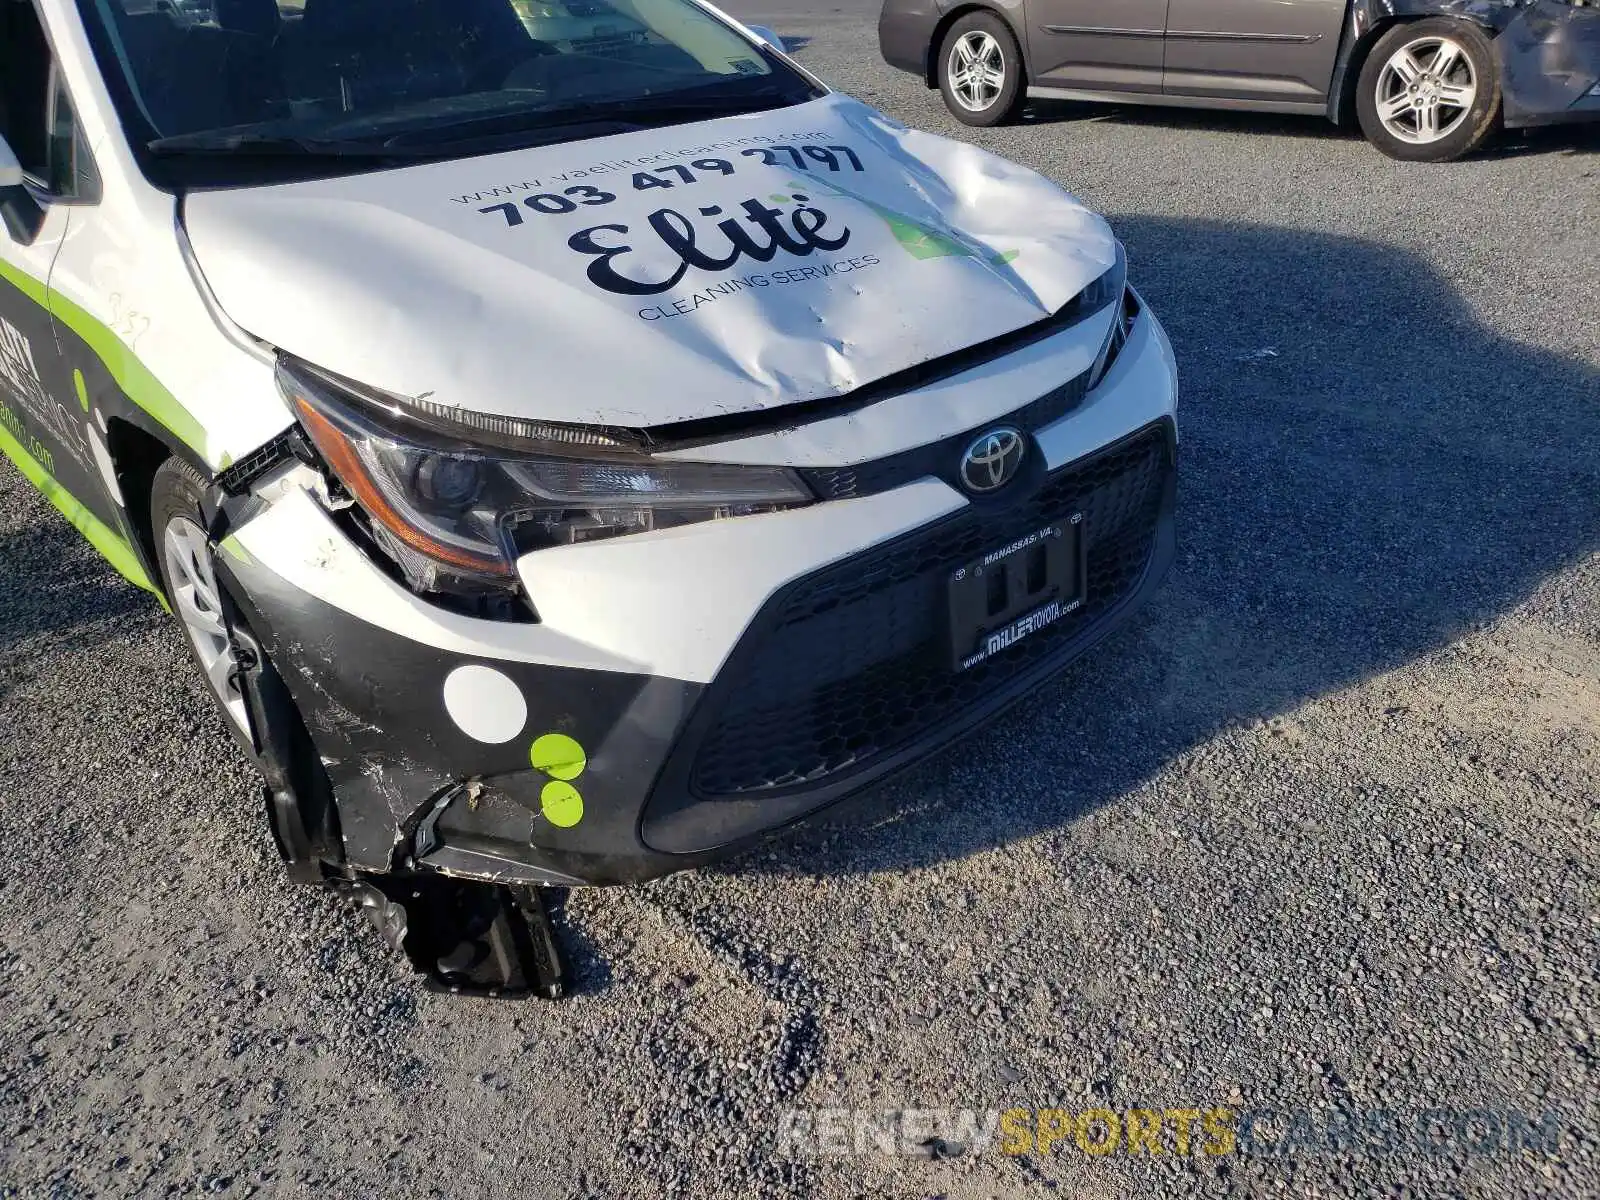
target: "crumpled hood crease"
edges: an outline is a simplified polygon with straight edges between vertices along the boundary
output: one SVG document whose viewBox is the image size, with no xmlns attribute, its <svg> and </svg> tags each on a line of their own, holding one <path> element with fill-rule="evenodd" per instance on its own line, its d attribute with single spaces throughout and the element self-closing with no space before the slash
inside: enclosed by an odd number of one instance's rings
<svg viewBox="0 0 1600 1200">
<path fill-rule="evenodd" d="M 766 409 L 843 394 L 899 371 L 1035 323 L 1056 312 L 1115 262 L 1115 242 L 1105 223 L 1045 178 L 966 144 L 907 129 L 855 100 L 835 95 L 793 108 L 471 159 L 453 160 L 307 182 L 190 195 L 184 222 L 200 268 L 223 311 L 243 329 L 288 353 L 397 396 L 505 416 L 644 427 Z"/>
</svg>

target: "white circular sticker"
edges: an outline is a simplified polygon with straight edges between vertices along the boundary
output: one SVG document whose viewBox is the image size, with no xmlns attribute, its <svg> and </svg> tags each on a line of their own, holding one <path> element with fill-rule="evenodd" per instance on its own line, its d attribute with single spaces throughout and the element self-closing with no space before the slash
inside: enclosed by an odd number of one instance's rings
<svg viewBox="0 0 1600 1200">
<path fill-rule="evenodd" d="M 499 744 L 511 741 L 523 731 L 528 715 L 526 700 L 515 682 L 502 672 L 483 665 L 473 664 L 456 668 L 446 679 L 443 690 L 444 704 L 451 718 L 464 733 L 481 742 Z"/>
</svg>

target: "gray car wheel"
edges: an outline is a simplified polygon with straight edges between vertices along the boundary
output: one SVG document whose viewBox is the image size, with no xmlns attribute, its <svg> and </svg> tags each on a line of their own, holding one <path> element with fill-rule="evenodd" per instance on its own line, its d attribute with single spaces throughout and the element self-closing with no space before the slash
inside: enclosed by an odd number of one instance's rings
<svg viewBox="0 0 1600 1200">
<path fill-rule="evenodd" d="M 1012 118 L 1020 108 L 1024 97 L 1024 63 L 1016 39 L 1004 21 L 991 13 L 971 13 L 953 23 L 937 51 L 937 77 L 942 95 L 951 113 L 964 124 L 981 127 L 998 125 Z"/>
<path fill-rule="evenodd" d="M 212 563 L 212 552 L 201 501 L 207 485 L 199 472 L 178 458 L 171 458 L 157 471 L 151 491 L 151 526 L 158 551 L 159 567 L 166 596 L 186 635 L 192 655 L 232 736 L 248 753 L 255 753 L 246 703 L 237 677 L 238 666 L 221 594 Z"/>
<path fill-rule="evenodd" d="M 1357 111 L 1364 133 L 1379 150 L 1393 158 L 1410 161 L 1449 161 L 1478 149 L 1498 127 L 1501 109 L 1501 90 L 1498 64 L 1491 44 L 1483 32 L 1469 22 L 1438 18 L 1400 25 L 1386 33 L 1370 51 L 1358 82 Z"/>
</svg>

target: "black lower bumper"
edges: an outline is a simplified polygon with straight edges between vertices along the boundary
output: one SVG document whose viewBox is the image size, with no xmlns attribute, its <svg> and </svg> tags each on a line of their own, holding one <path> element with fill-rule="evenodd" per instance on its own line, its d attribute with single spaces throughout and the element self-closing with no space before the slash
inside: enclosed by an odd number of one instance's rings
<svg viewBox="0 0 1600 1200">
<path fill-rule="evenodd" d="M 672 679 L 500 660 L 478 660 L 416 643 L 307 596 L 246 556 L 220 556 L 218 572 L 294 700 L 333 788 L 347 869 L 370 873 L 433 871 L 500 883 L 613 884 L 636 882 L 721 858 L 741 844 L 848 796 L 937 750 L 1028 692 L 1132 615 L 1158 585 L 1174 556 L 1174 431 L 1166 420 L 1026 486 L 999 506 L 977 507 L 803 578 L 770 600 L 710 688 Z M 948 569 L 1068 510 L 1085 513 L 1087 593 L 1081 610 L 959 677 L 951 670 L 943 605 Z M 507 675 L 529 702 L 523 734 L 500 746 L 474 741 L 447 719 L 439 699 L 452 672 L 475 664 Z M 535 745 L 554 734 L 582 747 L 581 775 L 541 770 Z M 552 790 L 578 802 L 551 807 Z"/>
</svg>

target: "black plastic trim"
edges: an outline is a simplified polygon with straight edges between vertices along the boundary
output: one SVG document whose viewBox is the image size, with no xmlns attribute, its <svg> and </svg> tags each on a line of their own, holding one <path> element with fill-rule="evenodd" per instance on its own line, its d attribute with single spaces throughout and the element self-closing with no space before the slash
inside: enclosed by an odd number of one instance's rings
<svg viewBox="0 0 1600 1200">
<path fill-rule="evenodd" d="M 1323 37 L 1322 33 L 1304 34 L 1213 31 L 1168 31 L 1164 36 L 1168 39 L 1286 44 L 1311 44 L 1321 41 Z"/>
<path fill-rule="evenodd" d="M 944 439 L 880 459 L 848 467 L 797 469 L 798 473 L 821 500 L 852 499 L 886 491 L 925 477 L 938 477 L 960 491 L 958 472 L 961 453 L 983 429 L 999 426 L 1014 426 L 1029 436 L 1064 417 L 1081 405 L 1088 392 L 1089 372 L 1084 372 L 1026 405 Z"/>
<path fill-rule="evenodd" d="M 1041 26 L 1045 32 L 1060 35 L 1087 36 L 1106 36 L 1130 38 L 1161 39 L 1165 36 L 1164 31 L 1159 29 L 1124 28 L 1051 24 Z"/>
<path fill-rule="evenodd" d="M 298 428 L 292 427 L 277 435 L 255 451 L 223 470 L 217 477 L 217 484 L 230 496 L 241 496 L 248 492 L 252 484 L 278 466 L 297 457 L 295 445 L 299 438 Z"/>
</svg>

